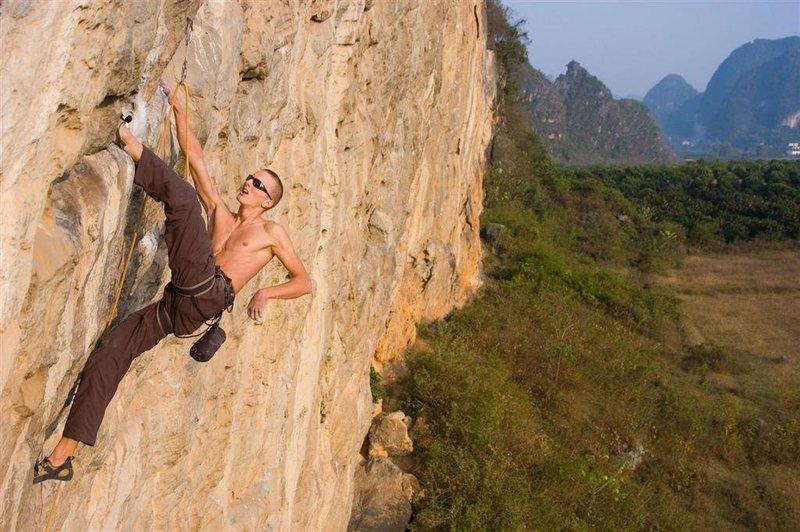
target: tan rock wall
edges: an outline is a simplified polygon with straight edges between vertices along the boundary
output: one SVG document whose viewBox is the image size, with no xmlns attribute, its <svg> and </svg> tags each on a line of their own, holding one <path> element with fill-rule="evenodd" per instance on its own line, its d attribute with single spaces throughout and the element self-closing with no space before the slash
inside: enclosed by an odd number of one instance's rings
<svg viewBox="0 0 800 532">
<path fill-rule="evenodd" d="M 204 146 L 209 171 L 230 207 L 244 175 L 267 165 L 282 174 L 288 193 L 272 217 L 286 226 L 315 283 L 313 295 L 296 300 L 271 302 L 263 326 L 246 319 L 246 303 L 258 287 L 284 280 L 285 271 L 274 263 L 239 294 L 233 313 L 222 319 L 229 339 L 211 362 L 202 366 L 187 357 L 191 341 L 170 338 L 135 361 L 108 410 L 96 447 L 78 449 L 75 478 L 61 492 L 51 530 L 345 530 L 351 506 L 353 473 L 370 420 L 369 364 L 391 360 L 412 340 L 417 320 L 438 317 L 463 301 L 479 284 L 481 180 L 485 149 L 490 137 L 493 66 L 485 49 L 484 8 L 481 0 L 274 0 L 142 0 L 131 2 L 5 0 L 0 7 L 0 190 L 0 347 L 0 489 L 2 530 L 42 528 L 55 487 L 30 485 L 32 463 L 43 449 L 43 427 L 52 420 L 106 322 L 132 234 L 139 237 L 120 306 L 123 314 L 158 298 L 167 277 L 160 208 L 132 185 L 133 162 L 108 143 L 121 108 L 135 103 L 140 135 L 153 146 L 167 108 L 155 85 L 160 77 L 176 81 L 186 60 L 187 81 L 192 88 L 191 121 Z M 186 18 L 194 20 L 190 42 L 185 45 Z"/>
</svg>

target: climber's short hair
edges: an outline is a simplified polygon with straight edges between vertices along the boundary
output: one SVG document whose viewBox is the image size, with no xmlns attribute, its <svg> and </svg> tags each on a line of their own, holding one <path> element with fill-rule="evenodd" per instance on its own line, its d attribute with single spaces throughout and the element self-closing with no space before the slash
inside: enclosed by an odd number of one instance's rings
<svg viewBox="0 0 800 532">
<path fill-rule="evenodd" d="M 275 171 L 268 169 L 263 169 L 263 171 L 267 173 L 274 178 L 274 180 L 277 186 L 273 192 L 272 196 L 273 204 L 270 208 L 274 208 L 280 201 L 283 195 L 284 188 L 281 179 Z"/>
</svg>

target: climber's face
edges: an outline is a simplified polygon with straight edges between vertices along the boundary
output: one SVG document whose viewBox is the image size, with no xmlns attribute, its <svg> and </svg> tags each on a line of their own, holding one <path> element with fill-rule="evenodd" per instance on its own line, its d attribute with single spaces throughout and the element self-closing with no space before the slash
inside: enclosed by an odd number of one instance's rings
<svg viewBox="0 0 800 532">
<path fill-rule="evenodd" d="M 269 176 L 266 172 L 260 171 L 246 177 L 244 183 L 237 196 L 237 200 L 244 205 L 259 205 L 266 209 L 272 205 L 273 196 L 267 187 L 266 180 Z"/>
<path fill-rule="evenodd" d="M 269 199 L 272 200 L 272 197 L 268 190 L 266 186 L 261 180 L 257 178 L 252 175 L 248 175 L 245 182 L 251 181 L 254 188 L 266 194 Z"/>
<path fill-rule="evenodd" d="M 283 185 L 280 178 L 274 171 L 266 169 L 262 169 L 246 177 L 243 185 L 237 196 L 237 200 L 243 205 L 258 205 L 267 210 L 275 207 L 282 197 L 283 193 Z"/>
</svg>

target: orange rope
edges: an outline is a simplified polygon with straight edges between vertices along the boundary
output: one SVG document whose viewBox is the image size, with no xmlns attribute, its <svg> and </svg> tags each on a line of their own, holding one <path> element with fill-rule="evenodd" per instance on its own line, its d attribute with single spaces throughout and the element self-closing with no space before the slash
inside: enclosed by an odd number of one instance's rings
<svg viewBox="0 0 800 532">
<path fill-rule="evenodd" d="M 114 302 L 106 323 L 107 329 L 116 316 L 119 302 L 124 283 L 131 261 L 137 238 L 135 233 L 132 238 L 125 265 L 119 279 Z M 188 85 L 182 80 L 175 89 L 176 91 L 182 86 L 184 90 L 186 105 L 186 109 L 184 112 L 184 120 L 185 130 L 184 134 L 185 158 L 185 176 L 188 180 L 190 168 L 190 158 L 188 146 L 188 126 L 189 92 Z M 170 117 L 168 113 L 162 125 L 162 132 L 158 141 L 159 149 L 163 156 L 163 151 L 166 135 L 171 134 L 169 127 L 170 125 Z M 170 99 L 170 108 L 172 113 L 175 108 L 174 99 Z"/>
<path fill-rule="evenodd" d="M 188 142 L 189 125 L 188 118 L 190 101 L 188 84 L 184 81 L 188 64 L 185 60 L 182 79 L 175 89 L 176 91 L 183 85 L 185 100 L 184 120 L 185 130 L 184 134 L 185 160 L 184 178 L 188 179 L 190 170 L 190 158 Z M 114 302 L 110 311 L 105 327 L 108 328 L 116 316 L 119 302 L 137 239 L 135 232 L 132 237 L 125 265 L 119 279 Z M 170 99 L 170 110 L 162 124 L 162 129 L 159 139 L 157 149 L 161 155 L 165 155 L 165 141 L 171 133 L 170 123 L 171 119 L 170 115 L 174 113 L 174 99 Z M 56 507 L 64 482 L 59 482 L 50 507 L 43 532 L 48 532 L 52 524 Z M 188 20 L 186 41 L 187 47 L 191 37 L 192 21 Z"/>
<path fill-rule="evenodd" d="M 185 100 L 184 121 L 184 138 L 185 168 L 184 170 L 186 179 L 188 179 L 190 170 L 190 160 L 188 140 L 189 128 L 188 118 L 189 114 L 189 106 L 190 102 L 189 97 L 189 88 L 185 81 L 181 81 L 176 89 L 177 90 L 182 85 L 184 89 Z"/>
<path fill-rule="evenodd" d="M 55 509 L 61 490 L 63 486 L 64 482 L 59 482 L 55 492 L 51 506 L 49 511 L 47 520 L 43 529 L 43 532 L 48 532 L 52 524 L 53 519 L 55 514 Z"/>
<path fill-rule="evenodd" d="M 117 309 L 124 283 L 137 239 L 137 235 L 134 233 L 131 240 L 130 246 L 124 268 L 119 278 L 114 302 L 107 320 L 105 328 L 107 329 L 115 318 L 117 313 Z"/>
<path fill-rule="evenodd" d="M 183 139 L 186 150 L 184 150 L 185 161 L 184 178 L 189 179 L 190 163 L 190 156 L 188 146 L 189 121 L 188 120 L 190 104 L 190 94 L 188 85 L 185 81 L 181 81 L 174 89 L 173 94 L 183 86 L 185 100 L 184 123 L 185 130 Z M 157 147 L 159 153 L 165 160 L 167 155 L 166 144 L 171 135 L 171 117 L 174 112 L 175 107 L 174 98 L 178 96 L 172 96 L 170 99 L 170 113 L 166 114 L 162 122 L 162 126 Z"/>
</svg>

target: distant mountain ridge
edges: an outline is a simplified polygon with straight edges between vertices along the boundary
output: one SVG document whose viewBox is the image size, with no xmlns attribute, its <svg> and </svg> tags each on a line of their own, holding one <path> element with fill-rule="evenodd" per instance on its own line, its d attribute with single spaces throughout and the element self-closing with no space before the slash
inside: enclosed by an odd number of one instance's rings
<svg viewBox="0 0 800 532">
<path fill-rule="evenodd" d="M 676 74 L 670 74 L 665 77 L 647 93 L 642 102 L 649 108 L 652 113 L 654 118 L 659 122 L 663 120 L 687 101 L 697 96 L 700 93 L 681 76 Z"/>
<path fill-rule="evenodd" d="M 550 82 L 544 74 L 528 64 L 523 66 L 516 80 L 521 89 L 523 107 L 535 131 L 557 159 L 570 164 L 590 164 L 608 162 L 660 162 L 672 160 L 674 157 L 662 140 L 657 126 L 643 102 L 627 99 L 615 100 L 610 90 L 597 78 L 584 69 L 578 62 L 573 61 L 568 64 L 566 73 L 559 76 L 554 82 Z"/>
<path fill-rule="evenodd" d="M 781 155 L 786 148 L 787 143 L 800 137 L 800 58 L 800 37 L 794 36 L 776 40 L 758 39 L 737 48 L 718 67 L 704 92 L 687 98 L 689 92 L 684 88 L 678 97 L 674 92 L 679 76 L 671 75 L 664 78 L 648 92 L 644 101 L 655 117 L 668 144 L 677 151 L 709 148 L 715 145 L 728 145 L 742 155 Z"/>
</svg>

